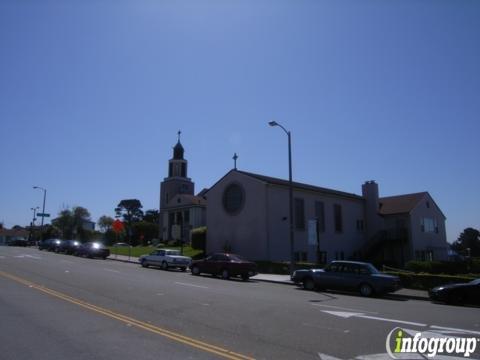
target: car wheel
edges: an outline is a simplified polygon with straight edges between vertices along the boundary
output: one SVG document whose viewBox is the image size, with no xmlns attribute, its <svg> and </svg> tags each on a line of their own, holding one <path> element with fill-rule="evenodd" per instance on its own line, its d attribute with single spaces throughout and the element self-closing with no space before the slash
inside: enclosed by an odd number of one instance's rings
<svg viewBox="0 0 480 360">
<path fill-rule="evenodd" d="M 193 275 L 200 275 L 200 270 L 198 266 L 193 266 L 191 269 L 192 276 Z"/>
<path fill-rule="evenodd" d="M 249 279 L 249 275 L 247 274 L 243 274 L 241 277 L 243 281 L 248 281 Z"/>
<path fill-rule="evenodd" d="M 183 272 L 187 271 L 186 270 L 186 267 L 182 267 L 181 270 Z"/>
<path fill-rule="evenodd" d="M 149 267 L 148 266 L 147 262 L 144 260 L 141 261 L 141 266 L 145 268 Z"/>
<path fill-rule="evenodd" d="M 313 279 L 309 277 L 308 277 L 303 280 L 303 288 L 306 290 L 314 290 L 315 288 L 315 284 Z"/>
<path fill-rule="evenodd" d="M 226 279 L 225 280 L 229 279 L 230 275 L 227 269 L 223 269 L 221 275 L 222 279 Z"/>
<path fill-rule="evenodd" d="M 161 265 L 161 269 L 166 270 L 168 270 L 168 263 L 165 261 L 163 261 Z"/>
<path fill-rule="evenodd" d="M 373 295 L 373 288 L 368 284 L 364 284 L 366 283 L 362 284 L 361 283 L 359 290 L 360 294 L 365 297 L 369 297 Z"/>
</svg>

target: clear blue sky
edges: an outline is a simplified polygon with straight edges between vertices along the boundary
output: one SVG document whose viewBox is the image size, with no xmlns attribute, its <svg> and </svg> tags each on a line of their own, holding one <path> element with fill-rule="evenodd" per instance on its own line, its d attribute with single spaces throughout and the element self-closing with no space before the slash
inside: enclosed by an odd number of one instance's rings
<svg viewBox="0 0 480 360">
<path fill-rule="evenodd" d="M 1 0 L 0 11 L 0 220 L 8 227 L 28 224 L 32 216 L 31 207 L 42 205 L 42 191 L 31 189 L 34 184 L 48 189 L 46 212 L 55 215 L 66 206 L 86 206 L 95 222 L 103 214 L 112 216 L 120 199 L 139 198 L 145 210 L 158 208 L 159 184 L 167 174 L 167 166 L 179 128 L 196 191 L 211 185 L 233 167 L 232 154 L 239 153 L 239 169 L 287 178 L 287 142 L 282 130 L 268 127 L 267 121 L 276 120 L 293 132 L 294 180 L 359 194 L 363 181 L 373 179 L 379 183 L 381 197 L 428 190 L 446 215 L 448 239 L 451 243 L 466 226 L 480 228 L 480 1 L 289 0 L 95 1 L 33 1 Z"/>
</svg>

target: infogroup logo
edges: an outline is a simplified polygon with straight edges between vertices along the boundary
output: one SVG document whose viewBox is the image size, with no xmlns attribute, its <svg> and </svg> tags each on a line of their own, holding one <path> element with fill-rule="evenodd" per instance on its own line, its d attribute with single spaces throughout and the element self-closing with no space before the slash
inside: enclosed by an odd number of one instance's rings
<svg viewBox="0 0 480 360">
<path fill-rule="evenodd" d="M 414 354 L 427 355 L 428 358 L 433 358 L 438 355 L 452 355 L 461 356 L 468 358 L 475 352 L 478 343 L 480 339 L 473 337 L 468 338 L 464 337 L 445 336 L 438 334 L 415 332 L 405 330 L 401 328 L 395 328 L 387 335 L 386 344 L 386 348 L 387 352 L 392 359 L 406 358 L 404 354 Z"/>
</svg>

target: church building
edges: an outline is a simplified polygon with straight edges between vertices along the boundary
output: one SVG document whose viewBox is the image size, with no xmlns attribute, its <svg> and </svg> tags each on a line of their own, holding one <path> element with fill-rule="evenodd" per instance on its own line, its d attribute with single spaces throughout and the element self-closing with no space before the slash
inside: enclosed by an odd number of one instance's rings
<svg viewBox="0 0 480 360">
<path fill-rule="evenodd" d="M 332 260 L 368 260 L 377 263 L 403 265 L 410 260 L 446 260 L 449 246 L 446 240 L 445 216 L 428 192 L 423 192 L 385 197 L 380 197 L 377 182 L 367 181 L 362 186 L 362 194 L 358 195 L 297 182 L 293 182 L 293 205 L 294 257 L 297 262 L 328 262 Z M 206 194 L 208 200 L 207 223 L 207 252 L 226 251 L 234 252 L 251 260 L 286 261 L 290 259 L 289 222 L 289 184 L 287 180 L 241 171 L 235 167 L 213 185 Z"/>
<path fill-rule="evenodd" d="M 180 141 L 181 132 L 179 130 L 177 143 L 173 148 L 173 157 L 169 160 L 168 167 L 168 177 L 164 178 L 160 185 L 160 228 L 163 241 L 170 241 L 174 240 L 188 243 L 190 239 L 190 232 L 192 229 L 206 225 L 206 201 L 203 196 L 204 190 L 195 196 L 195 190 L 194 183 L 188 176 L 188 163 L 184 156 L 184 149 Z"/>
</svg>

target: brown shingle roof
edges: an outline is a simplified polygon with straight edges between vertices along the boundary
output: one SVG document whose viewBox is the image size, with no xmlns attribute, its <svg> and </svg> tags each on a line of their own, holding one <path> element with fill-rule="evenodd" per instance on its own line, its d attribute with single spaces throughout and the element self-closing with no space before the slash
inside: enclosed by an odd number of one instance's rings
<svg viewBox="0 0 480 360">
<path fill-rule="evenodd" d="M 380 198 L 379 201 L 380 206 L 379 213 L 382 215 L 390 215 L 395 214 L 410 213 L 417 205 L 428 193 L 426 192 L 421 192 L 419 193 L 407 194 L 403 195 L 387 197 Z"/>
</svg>

